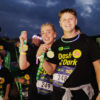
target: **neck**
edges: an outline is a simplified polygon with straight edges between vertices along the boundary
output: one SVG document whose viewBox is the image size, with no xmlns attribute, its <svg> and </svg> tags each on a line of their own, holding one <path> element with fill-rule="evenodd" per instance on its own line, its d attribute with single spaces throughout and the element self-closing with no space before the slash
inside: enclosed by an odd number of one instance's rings
<svg viewBox="0 0 100 100">
<path fill-rule="evenodd" d="M 54 41 L 51 43 L 47 44 L 49 48 L 51 47 L 54 42 Z"/>
<path fill-rule="evenodd" d="M 76 36 L 77 34 L 74 30 L 73 32 L 65 31 L 64 31 L 64 35 L 61 37 L 66 38 L 72 38 Z"/>
</svg>

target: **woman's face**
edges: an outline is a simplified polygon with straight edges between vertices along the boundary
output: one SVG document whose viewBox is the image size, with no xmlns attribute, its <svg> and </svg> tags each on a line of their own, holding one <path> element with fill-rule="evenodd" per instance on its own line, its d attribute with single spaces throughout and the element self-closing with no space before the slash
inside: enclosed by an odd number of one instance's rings
<svg viewBox="0 0 100 100">
<path fill-rule="evenodd" d="M 46 25 L 45 27 L 44 25 L 41 29 L 41 32 L 42 38 L 45 44 L 52 44 L 53 43 L 55 38 L 56 38 L 56 33 L 50 25 Z"/>
</svg>

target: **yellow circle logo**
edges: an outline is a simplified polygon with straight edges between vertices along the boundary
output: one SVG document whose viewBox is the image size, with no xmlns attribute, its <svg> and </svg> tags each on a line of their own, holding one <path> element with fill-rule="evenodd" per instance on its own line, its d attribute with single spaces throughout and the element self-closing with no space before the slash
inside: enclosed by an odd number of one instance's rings
<svg viewBox="0 0 100 100">
<path fill-rule="evenodd" d="M 82 54 L 80 50 L 79 49 L 75 49 L 72 54 L 74 58 L 79 58 L 81 55 Z"/>
<path fill-rule="evenodd" d="M 27 80 L 31 79 L 30 78 L 30 77 L 27 73 L 25 76 L 26 81 Z"/>
</svg>

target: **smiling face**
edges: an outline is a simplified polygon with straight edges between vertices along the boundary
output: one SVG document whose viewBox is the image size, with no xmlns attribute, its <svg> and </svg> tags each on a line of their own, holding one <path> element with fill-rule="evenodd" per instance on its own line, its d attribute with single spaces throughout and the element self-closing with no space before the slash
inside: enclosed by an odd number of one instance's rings
<svg viewBox="0 0 100 100">
<path fill-rule="evenodd" d="M 41 26 L 41 32 L 42 38 L 44 42 L 44 43 L 49 45 L 53 43 L 55 38 L 56 38 L 56 33 L 52 26 L 53 25 L 48 24 L 46 25 Z"/>
<path fill-rule="evenodd" d="M 77 18 L 72 14 L 68 12 L 64 13 L 63 13 L 61 17 L 59 22 L 61 27 L 62 27 L 63 31 L 66 32 L 71 32 L 75 31 L 75 27 L 77 23 Z"/>
</svg>

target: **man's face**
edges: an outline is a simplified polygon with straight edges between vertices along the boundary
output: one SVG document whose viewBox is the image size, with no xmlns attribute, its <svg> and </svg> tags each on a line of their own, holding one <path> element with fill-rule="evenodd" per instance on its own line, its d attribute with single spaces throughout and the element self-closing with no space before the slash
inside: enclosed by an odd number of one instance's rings
<svg viewBox="0 0 100 100">
<path fill-rule="evenodd" d="M 55 38 L 56 38 L 56 34 L 52 27 L 49 25 L 45 26 L 44 25 L 41 29 L 42 38 L 45 44 L 49 44 L 53 43 Z"/>
<path fill-rule="evenodd" d="M 77 24 L 77 20 L 75 16 L 73 14 L 69 13 L 66 13 L 62 14 L 62 15 L 59 22 L 61 27 L 62 27 L 63 31 L 70 32 L 74 30 L 75 30 L 75 25 Z"/>
</svg>

